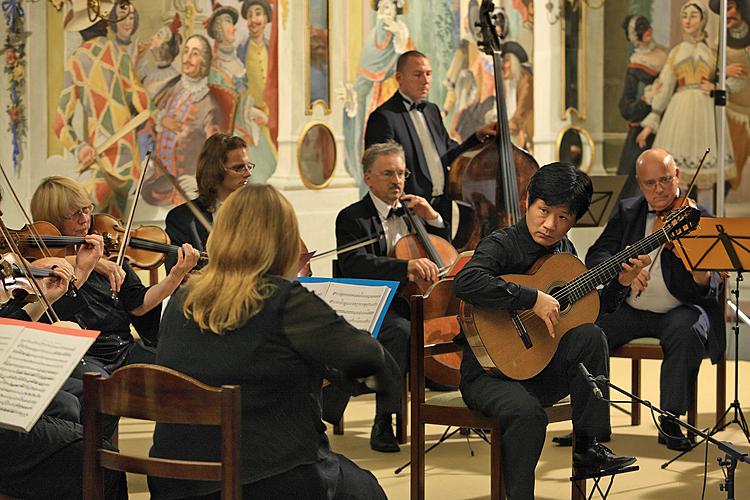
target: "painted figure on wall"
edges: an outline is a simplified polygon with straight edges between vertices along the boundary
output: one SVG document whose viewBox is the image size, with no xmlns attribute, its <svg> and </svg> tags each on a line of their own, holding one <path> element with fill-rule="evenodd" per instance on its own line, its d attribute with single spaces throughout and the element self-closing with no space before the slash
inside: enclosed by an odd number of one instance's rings
<svg viewBox="0 0 750 500">
<path fill-rule="evenodd" d="M 143 81 L 143 85 L 155 106 L 160 107 L 166 93 L 180 78 L 180 73 L 174 66 L 173 62 L 179 54 L 182 43 L 182 37 L 179 31 L 181 24 L 179 14 L 175 14 L 169 25 L 163 26 L 147 41 L 154 63 L 152 67 L 147 67 L 147 73 Z"/>
<path fill-rule="evenodd" d="M 618 165 L 617 173 L 628 177 L 621 193 L 621 198 L 636 196 L 640 192 L 635 177 L 635 162 L 641 153 L 653 145 L 654 134 L 649 135 L 642 146 L 635 142 L 642 129 L 640 122 L 650 113 L 654 90 L 653 85 L 666 61 L 667 53 L 663 48 L 655 44 L 653 37 L 653 29 L 646 17 L 632 15 L 625 18 L 623 25 L 626 37 L 634 49 L 628 63 L 623 91 L 619 104 L 619 111 L 628 124 L 628 132 Z"/>
<path fill-rule="evenodd" d="M 83 43 L 74 50 L 67 63 L 54 122 L 54 130 L 62 145 L 76 156 L 79 171 L 93 170 L 92 179 L 85 184 L 98 211 L 107 212 L 117 216 L 123 216 L 131 184 L 141 176 L 140 155 L 135 133 L 134 118 L 137 114 L 149 109 L 149 98 L 136 76 L 129 57 L 107 38 L 107 21 L 89 21 L 86 0 L 75 0 L 66 17 L 64 28 L 68 31 L 80 32 Z M 73 124 L 74 118 L 80 109 L 84 130 L 76 130 Z M 102 9 L 112 8 L 112 4 L 102 2 Z M 103 149 L 107 141 L 115 139 L 114 143 Z"/>
<path fill-rule="evenodd" d="M 309 55 L 309 94 L 308 109 L 317 101 L 321 101 L 325 107 L 330 108 L 329 51 L 329 0 L 309 0 Z"/>
<path fill-rule="evenodd" d="M 138 30 L 139 24 L 139 14 L 133 3 L 126 7 L 118 4 L 116 8 L 112 9 L 109 17 L 112 28 L 115 43 L 123 52 L 127 53 L 138 77 L 142 81 L 146 74 L 147 69 L 142 58 L 147 48 L 146 43 L 138 42 L 135 38 L 135 34 Z"/>
<path fill-rule="evenodd" d="M 362 185 L 361 161 L 363 149 L 363 135 L 368 116 L 376 108 L 392 96 L 398 87 L 393 77 L 399 55 L 410 49 L 414 48 L 409 36 L 409 29 L 400 17 L 408 7 L 406 0 L 371 0 L 371 8 L 376 11 L 376 23 L 365 37 L 361 51 L 355 82 L 346 84 L 342 96 L 344 100 L 344 133 L 347 151 L 345 163 L 348 172 L 356 180 L 358 185 Z"/>
<path fill-rule="evenodd" d="M 198 156 L 205 139 L 217 132 L 225 132 L 228 128 L 225 118 L 232 112 L 227 107 L 226 90 L 208 86 L 208 76 L 212 61 L 212 53 L 209 41 L 202 35 L 195 34 L 186 40 L 182 56 L 182 73 L 180 79 L 168 92 L 164 100 L 163 107 L 156 115 L 157 129 L 155 155 L 154 161 L 160 162 L 170 174 L 176 177 L 183 189 L 190 194 L 196 191 L 195 173 Z M 144 184 L 143 195 L 145 200 L 154 205 L 164 206 L 182 203 L 181 199 L 167 179 L 155 171 Z"/>
<path fill-rule="evenodd" d="M 710 92 L 715 86 L 716 51 L 708 46 L 705 28 L 709 12 L 705 4 L 697 0 L 688 0 L 680 10 L 683 40 L 670 51 L 666 62 L 659 76 L 659 83 L 651 104 L 652 110 L 641 123 L 643 129 L 638 135 L 636 141 L 639 147 L 644 147 L 650 134 L 655 133 L 653 146 L 662 148 L 670 152 L 681 171 L 680 181 L 686 183 L 690 181 L 707 147 L 711 149 L 696 182 L 699 191 L 698 202 L 708 207 L 713 207 L 713 189 L 715 185 L 719 166 L 724 164 L 726 179 L 733 179 L 735 172 L 731 144 L 727 139 L 725 147 L 725 159 L 716 158 L 716 114 Z M 734 84 L 729 78 L 728 85 Z"/>
<path fill-rule="evenodd" d="M 267 0 L 243 0 L 240 13 L 247 23 L 248 37 L 240 43 L 236 50 L 238 58 L 245 66 L 248 84 L 246 93 L 250 104 L 241 115 L 247 132 L 251 135 L 248 144 L 248 155 L 256 165 L 251 182 L 260 183 L 265 182 L 275 171 L 277 156 L 276 146 L 269 129 L 270 121 L 276 111 L 267 98 L 271 89 L 275 84 L 271 78 L 271 53 L 265 30 L 273 21 L 273 10 Z"/>
<path fill-rule="evenodd" d="M 733 189 L 739 189 L 742 183 L 742 173 L 750 156 L 750 83 L 748 79 L 750 75 L 750 0 L 728 0 L 727 5 L 727 67 L 726 71 L 728 79 L 727 84 L 729 96 L 727 108 L 727 130 L 732 143 L 737 174 L 732 183 Z M 710 7 L 717 14 L 719 10 L 719 0 L 711 0 Z"/>
</svg>

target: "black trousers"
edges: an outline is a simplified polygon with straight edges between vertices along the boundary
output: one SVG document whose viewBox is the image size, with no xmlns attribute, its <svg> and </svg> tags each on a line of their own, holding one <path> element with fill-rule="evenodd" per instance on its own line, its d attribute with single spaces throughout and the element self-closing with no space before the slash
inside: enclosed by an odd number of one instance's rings
<svg viewBox="0 0 750 500">
<path fill-rule="evenodd" d="M 487 374 L 479 364 L 468 346 L 465 347 L 461 371 L 461 392 L 468 406 L 498 420 L 502 430 L 502 466 L 506 496 L 512 500 L 534 499 L 535 467 L 540 457 L 546 434 L 547 418 L 543 408 L 553 404 L 570 394 L 573 411 L 572 416 L 574 430 L 578 438 L 588 438 L 611 433 L 608 404 L 595 397 L 589 385 L 579 371 L 578 364 L 583 363 L 593 375 L 607 374 L 608 358 L 606 340 L 600 328 L 593 324 L 585 324 L 571 330 L 562 337 L 554 357 L 545 369 L 533 378 L 519 381 Z"/>
<path fill-rule="evenodd" d="M 634 339 L 645 337 L 654 337 L 659 339 L 664 355 L 664 359 L 661 365 L 660 382 L 660 407 L 677 415 L 686 413 L 702 359 L 706 353 L 705 342 L 693 327 L 699 319 L 699 312 L 689 306 L 679 306 L 666 313 L 661 314 L 633 309 L 627 304 L 622 304 L 615 312 L 601 317 L 597 322 L 604 331 L 608 340 L 610 351 Z"/>
<path fill-rule="evenodd" d="M 403 312 L 396 312 L 392 306 L 387 312 L 377 338 L 387 353 L 386 360 L 388 375 L 385 380 L 380 381 L 382 385 L 376 392 L 376 415 L 399 414 L 401 409 L 402 385 L 409 366 L 409 349 L 410 321 L 404 317 Z M 373 391 L 363 390 L 361 385 L 354 385 L 345 380 L 341 379 L 340 374 L 332 373 L 326 377 L 331 381 L 331 385 L 324 388 L 322 392 L 321 403 L 323 414 L 323 420 L 335 424 L 340 420 L 350 397 Z"/>
</svg>

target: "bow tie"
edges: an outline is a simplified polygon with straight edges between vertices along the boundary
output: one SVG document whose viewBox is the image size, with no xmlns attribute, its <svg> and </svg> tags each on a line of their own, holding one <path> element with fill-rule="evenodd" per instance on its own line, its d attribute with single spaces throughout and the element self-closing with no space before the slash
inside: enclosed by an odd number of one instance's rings
<svg viewBox="0 0 750 500">
<path fill-rule="evenodd" d="M 427 103 L 423 101 L 418 103 L 406 101 L 409 105 L 409 111 L 416 109 L 417 110 L 421 112 L 423 112 L 424 109 Z"/>
<path fill-rule="evenodd" d="M 386 219 L 389 219 L 393 217 L 400 217 L 404 216 L 404 206 L 402 205 L 395 209 L 394 208 L 390 208 L 387 216 Z"/>
</svg>

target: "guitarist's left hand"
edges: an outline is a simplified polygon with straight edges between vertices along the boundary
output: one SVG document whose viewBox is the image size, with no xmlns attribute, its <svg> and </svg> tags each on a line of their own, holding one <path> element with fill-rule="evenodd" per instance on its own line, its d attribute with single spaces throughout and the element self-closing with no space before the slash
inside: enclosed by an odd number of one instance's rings
<svg viewBox="0 0 750 500">
<path fill-rule="evenodd" d="M 632 292 L 637 294 L 646 288 L 648 283 L 649 275 L 648 271 L 643 268 L 651 264 L 651 258 L 647 255 L 640 255 L 636 258 L 631 258 L 626 262 L 621 265 L 623 269 L 618 275 L 618 280 L 621 285 L 631 287 Z"/>
</svg>

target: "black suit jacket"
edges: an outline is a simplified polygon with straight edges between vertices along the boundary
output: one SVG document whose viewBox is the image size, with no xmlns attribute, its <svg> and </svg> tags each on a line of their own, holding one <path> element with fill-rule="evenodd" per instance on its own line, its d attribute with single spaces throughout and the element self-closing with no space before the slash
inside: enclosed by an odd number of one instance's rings
<svg viewBox="0 0 750 500">
<path fill-rule="evenodd" d="M 166 231 L 172 244 L 179 246 L 187 242 L 199 251 L 204 251 L 208 236 L 208 231 L 195 217 L 188 207 L 187 202 L 170 210 L 166 217 Z M 199 197 L 191 201 L 207 219 L 209 222 L 213 222 L 213 213 L 208 211 L 206 206 Z M 166 273 L 170 273 L 171 268 L 175 265 L 177 257 L 176 254 L 167 254 L 165 262 Z M 196 270 L 202 267 L 206 263 L 199 262 L 195 268 Z"/>
<path fill-rule="evenodd" d="M 405 192 L 421 196 L 431 201 L 433 184 L 420 140 L 400 92 L 397 91 L 392 97 L 371 113 L 368 119 L 365 134 L 365 148 L 392 139 L 404 146 L 406 165 L 413 174 L 405 181 Z M 480 144 L 474 133 L 461 145 L 451 139 L 443 123 L 441 114 L 437 105 L 427 102 L 423 112 L 438 153 L 441 158 L 445 174 L 445 182 L 444 193 L 447 194 L 448 175 L 450 164 L 463 152 Z M 446 223 L 451 223 L 451 204 L 447 197 L 433 207 L 440 213 Z"/>
<path fill-rule="evenodd" d="M 711 359 L 715 363 L 719 361 L 725 350 L 726 338 L 724 316 L 724 307 L 723 282 L 716 275 L 711 278 L 711 285 L 707 289 L 699 287 L 693 279 L 692 275 L 673 251 L 665 248 L 661 253 L 660 260 L 666 286 L 672 295 L 685 304 L 697 306 L 700 313 L 699 321 L 692 327 L 707 334 Z M 586 266 L 591 268 L 604 261 L 626 247 L 644 238 L 648 206 L 645 198 L 641 195 L 637 197 L 622 199 L 601 235 L 589 249 L 586 256 Z M 702 215 L 710 215 L 700 206 Z"/>
</svg>

